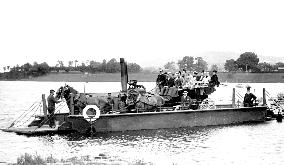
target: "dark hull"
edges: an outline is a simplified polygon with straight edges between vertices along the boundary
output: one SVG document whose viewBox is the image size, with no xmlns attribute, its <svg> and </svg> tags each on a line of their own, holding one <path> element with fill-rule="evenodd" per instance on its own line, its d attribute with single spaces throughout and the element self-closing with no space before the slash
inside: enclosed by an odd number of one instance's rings
<svg viewBox="0 0 284 165">
<path fill-rule="evenodd" d="M 194 127 L 197 126 L 220 125 L 249 122 L 265 122 L 266 107 L 254 107 L 252 108 L 233 108 L 210 110 L 189 110 L 179 111 L 157 112 L 140 113 L 130 114 L 103 115 L 95 122 L 94 127 L 96 132 L 124 131 L 129 130 L 155 129 L 164 128 Z M 80 123 L 86 121 L 80 116 L 70 116 L 69 118 L 73 123 L 75 125 L 80 125 Z"/>
<path fill-rule="evenodd" d="M 154 112 L 135 113 L 119 114 L 105 114 L 100 116 L 92 125 L 93 131 L 96 132 L 106 132 L 119 131 L 138 130 L 153 129 L 168 128 L 191 127 L 204 126 L 219 125 L 223 125 L 239 123 L 256 122 L 264 122 L 266 114 L 267 107 L 252 107 L 250 108 L 228 108 L 209 110 L 186 110 L 176 111 Z M 24 129 L 20 129 L 14 128 L 6 129 L 3 131 L 14 132 L 21 134 L 26 134 L 33 135 L 48 133 L 55 133 L 66 132 L 66 133 L 75 131 L 77 132 L 86 133 L 90 131 L 91 125 L 82 115 L 70 115 L 65 113 L 63 114 L 56 114 L 55 119 L 60 122 L 58 128 L 54 129 L 47 129 L 41 128 L 33 130 L 29 128 L 36 126 L 40 123 L 40 120 L 32 122 L 28 128 Z"/>
</svg>

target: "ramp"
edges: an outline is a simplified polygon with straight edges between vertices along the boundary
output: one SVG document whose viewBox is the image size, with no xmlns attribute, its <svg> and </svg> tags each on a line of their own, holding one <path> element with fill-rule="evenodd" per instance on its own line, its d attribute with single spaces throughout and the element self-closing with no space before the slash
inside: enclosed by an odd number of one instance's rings
<svg viewBox="0 0 284 165">
<path fill-rule="evenodd" d="M 52 128 L 51 128 L 47 125 L 43 125 L 42 127 L 38 128 L 37 126 L 25 127 L 14 127 L 3 129 L 0 130 L 7 132 L 14 132 L 18 134 L 29 135 L 41 135 L 45 134 L 58 133 L 58 127 Z"/>
</svg>

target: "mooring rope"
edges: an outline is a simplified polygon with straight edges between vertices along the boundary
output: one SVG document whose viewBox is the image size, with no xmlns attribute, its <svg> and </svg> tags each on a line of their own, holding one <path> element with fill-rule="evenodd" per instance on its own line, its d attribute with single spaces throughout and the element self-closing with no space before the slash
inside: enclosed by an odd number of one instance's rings
<svg viewBox="0 0 284 165">
<path fill-rule="evenodd" d="M 239 99 L 243 100 L 243 98 L 240 93 L 239 94 L 236 90 L 236 94 Z"/>
</svg>

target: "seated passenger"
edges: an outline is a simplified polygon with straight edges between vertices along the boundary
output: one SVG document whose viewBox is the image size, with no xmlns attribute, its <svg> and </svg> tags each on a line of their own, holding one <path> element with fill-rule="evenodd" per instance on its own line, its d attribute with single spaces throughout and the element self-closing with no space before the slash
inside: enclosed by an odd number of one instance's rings
<svg viewBox="0 0 284 165">
<path fill-rule="evenodd" d="M 210 77 L 208 72 L 206 72 L 204 76 L 202 81 L 203 83 L 208 85 L 210 80 Z"/>
<path fill-rule="evenodd" d="M 184 90 L 183 95 L 181 98 L 181 106 L 185 107 L 189 107 L 191 105 L 192 101 L 192 99 L 188 96 L 188 92 L 186 90 L 185 92 Z"/>
<path fill-rule="evenodd" d="M 179 73 L 176 73 L 176 77 L 174 83 L 175 81 L 175 86 L 178 88 L 182 88 L 183 80 L 183 79 Z"/>
<path fill-rule="evenodd" d="M 110 113 L 112 110 L 113 112 L 114 100 L 111 95 L 111 93 L 108 93 L 108 95 L 106 99 L 107 102 L 106 103 L 103 109 L 104 109 L 105 113 Z"/>
<path fill-rule="evenodd" d="M 167 79 L 165 85 L 162 90 L 161 95 L 168 95 L 170 88 L 174 86 L 174 81 L 173 74 L 170 73 L 170 71 L 167 75 Z"/>
</svg>

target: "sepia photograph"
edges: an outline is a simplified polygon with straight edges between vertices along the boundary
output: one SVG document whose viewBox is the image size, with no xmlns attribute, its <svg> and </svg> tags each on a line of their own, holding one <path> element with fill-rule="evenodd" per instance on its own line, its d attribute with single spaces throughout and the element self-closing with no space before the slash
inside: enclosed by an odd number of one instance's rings
<svg viewBox="0 0 284 165">
<path fill-rule="evenodd" d="M 247 165 L 267 165 L 284 164 L 284 125 L 282 121 L 284 113 L 284 43 L 283 3 L 279 0 L 266 1 L 248 0 L 231 1 L 225 0 L 180 0 L 176 1 L 162 0 L 103 0 L 56 0 L 43 1 L 35 0 L 0 1 L 0 165 L 223 165 L 238 164 Z"/>
</svg>

